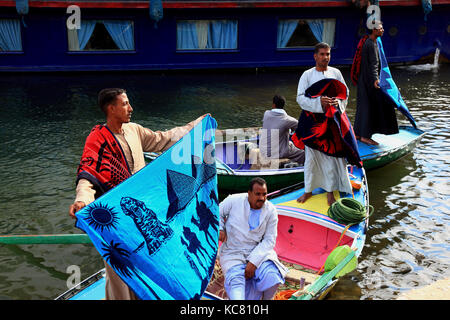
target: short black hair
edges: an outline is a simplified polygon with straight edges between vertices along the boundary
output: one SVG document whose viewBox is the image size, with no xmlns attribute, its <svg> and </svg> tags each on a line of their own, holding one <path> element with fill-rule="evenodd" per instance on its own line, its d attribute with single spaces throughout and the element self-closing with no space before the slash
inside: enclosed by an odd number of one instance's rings
<svg viewBox="0 0 450 320">
<path fill-rule="evenodd" d="M 379 28 L 375 28 L 375 26 L 371 29 L 369 29 L 368 33 L 371 34 L 376 30 L 381 29 Z M 377 25 L 380 27 L 383 27 L 383 23 L 380 21 L 379 20 Z"/>
<path fill-rule="evenodd" d="M 285 97 L 280 95 L 275 95 L 273 98 L 273 103 L 277 108 L 282 109 L 284 108 L 286 101 Z"/>
<path fill-rule="evenodd" d="M 248 191 L 253 191 L 253 186 L 254 184 L 258 184 L 262 186 L 266 185 L 267 187 L 267 185 L 266 181 L 262 178 L 258 177 L 254 177 L 256 178 L 253 178 L 250 182 Z"/>
<path fill-rule="evenodd" d="M 126 89 L 116 88 L 105 88 L 100 91 L 98 95 L 98 104 L 102 111 L 106 114 L 106 107 L 110 104 L 114 102 L 117 96 L 121 94 L 126 93 Z"/>
<path fill-rule="evenodd" d="M 322 42 L 320 42 L 315 45 L 314 53 L 316 54 L 318 53 L 320 49 L 331 49 L 331 48 L 328 43 Z"/>
</svg>

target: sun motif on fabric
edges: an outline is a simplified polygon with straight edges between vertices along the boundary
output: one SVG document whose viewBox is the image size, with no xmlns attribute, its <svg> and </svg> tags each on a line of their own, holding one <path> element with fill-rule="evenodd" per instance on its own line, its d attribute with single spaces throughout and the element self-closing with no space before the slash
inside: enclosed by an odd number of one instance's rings
<svg viewBox="0 0 450 320">
<path fill-rule="evenodd" d="M 110 230 L 116 228 L 117 222 L 118 222 L 117 213 L 111 208 L 107 206 L 109 205 L 105 205 L 101 204 L 96 204 L 92 206 L 89 211 L 86 219 L 87 223 L 95 228 L 95 229 L 103 231 L 105 229 Z"/>
</svg>

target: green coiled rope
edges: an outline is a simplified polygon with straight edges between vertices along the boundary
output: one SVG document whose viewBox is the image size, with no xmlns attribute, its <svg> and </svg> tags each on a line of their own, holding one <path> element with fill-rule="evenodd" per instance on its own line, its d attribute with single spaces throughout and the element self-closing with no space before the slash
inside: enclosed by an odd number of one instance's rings
<svg viewBox="0 0 450 320">
<path fill-rule="evenodd" d="M 366 210 L 365 206 L 358 201 L 354 199 L 350 198 L 340 198 L 329 207 L 328 212 L 328 216 L 339 223 L 346 225 L 352 225 L 358 223 L 371 216 L 373 212 L 373 206 L 369 205 L 369 213 L 370 214 L 366 215 Z"/>
</svg>

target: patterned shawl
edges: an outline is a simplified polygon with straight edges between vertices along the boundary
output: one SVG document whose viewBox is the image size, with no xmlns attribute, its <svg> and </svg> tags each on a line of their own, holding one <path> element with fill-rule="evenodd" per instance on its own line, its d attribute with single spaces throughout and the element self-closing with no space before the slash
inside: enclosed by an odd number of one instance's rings
<svg viewBox="0 0 450 320">
<path fill-rule="evenodd" d="M 357 84 L 360 72 L 362 55 L 361 57 L 361 55 L 363 46 L 365 42 L 368 38 L 368 35 L 364 35 L 360 40 L 357 46 L 357 48 L 353 59 L 353 63 L 352 63 L 350 76 L 351 76 L 352 83 L 356 86 Z"/>
<path fill-rule="evenodd" d="M 131 176 L 131 172 L 121 147 L 111 131 L 104 125 L 96 125 L 91 131 L 87 138 L 83 152 L 77 172 L 77 178 L 76 182 L 78 183 L 79 179 L 86 179 L 90 181 L 101 195 L 116 186 L 127 178 Z"/>
<path fill-rule="evenodd" d="M 299 148 L 304 149 L 304 145 L 317 150 L 334 157 L 345 157 L 350 164 L 362 167 L 362 161 L 360 157 L 358 148 L 353 129 L 349 120 L 345 112 L 341 113 L 336 107 L 332 106 L 324 113 L 314 113 L 303 110 L 300 116 L 297 129 L 291 140 Z M 334 79 L 326 78 L 315 83 L 306 90 L 305 95 L 310 98 L 315 98 L 323 95 L 343 100 L 347 99 L 347 87 L 341 81 Z"/>
</svg>

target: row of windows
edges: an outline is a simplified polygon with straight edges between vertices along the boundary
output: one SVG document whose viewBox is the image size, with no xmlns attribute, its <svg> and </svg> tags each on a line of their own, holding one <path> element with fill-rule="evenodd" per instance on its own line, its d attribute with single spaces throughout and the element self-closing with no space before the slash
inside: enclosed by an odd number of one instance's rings
<svg viewBox="0 0 450 320">
<path fill-rule="evenodd" d="M 68 50 L 73 52 L 94 51 L 135 51 L 134 34 L 134 22 L 129 20 L 83 20 L 79 29 L 67 29 Z M 178 20 L 176 28 L 177 51 L 190 50 L 229 50 L 238 49 L 238 20 Z M 309 48 L 322 41 L 334 46 L 336 19 L 282 19 L 278 21 L 277 40 L 277 48 Z M 0 19 L 0 52 L 22 52 L 21 22 L 17 19 Z M 393 37 L 398 34 L 398 27 L 392 26 L 388 31 L 389 35 Z M 418 34 L 422 36 L 427 33 L 426 25 L 421 25 L 418 30 Z M 360 36 L 365 35 L 366 29 L 362 27 L 359 31 Z M 450 25 L 447 25 L 447 33 L 450 33 Z"/>
<path fill-rule="evenodd" d="M 129 20 L 82 20 L 79 29 L 67 29 L 68 50 L 73 52 L 80 51 L 135 51 L 134 30 L 134 22 Z M 238 49 L 238 20 L 178 20 L 176 27 L 176 50 L 229 50 Z M 323 41 L 333 46 L 335 31 L 335 19 L 285 19 L 278 22 L 277 48 L 295 48 L 312 47 L 317 43 Z M 22 51 L 22 46 L 20 20 L 16 19 L 0 19 L 0 51 Z"/>
</svg>

